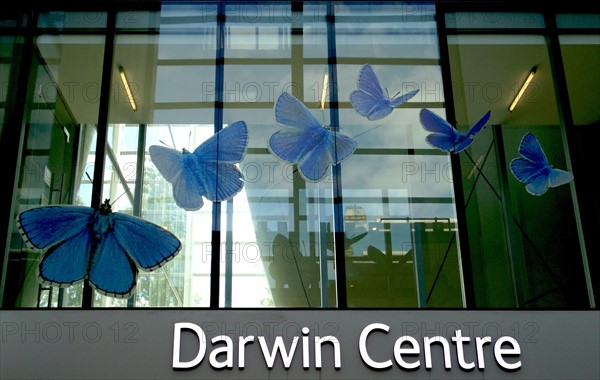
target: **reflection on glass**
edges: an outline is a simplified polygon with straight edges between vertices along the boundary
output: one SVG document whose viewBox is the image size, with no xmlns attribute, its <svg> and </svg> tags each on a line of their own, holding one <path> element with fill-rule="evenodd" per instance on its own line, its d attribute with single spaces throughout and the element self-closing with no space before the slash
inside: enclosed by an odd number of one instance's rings
<svg viewBox="0 0 600 380">
<path fill-rule="evenodd" d="M 103 37 L 89 35 L 56 36 L 41 35 L 36 40 L 36 53 L 32 63 L 33 71 L 29 110 L 29 125 L 25 133 L 24 151 L 20 166 L 15 214 L 39 206 L 61 204 L 89 206 L 91 200 L 86 176 L 90 163 L 87 159 L 93 143 L 98 113 L 98 103 L 90 99 L 96 93 L 89 89 L 99 82 L 104 45 Z M 63 288 L 42 285 L 37 281 L 36 268 L 43 252 L 27 248 L 19 234 L 15 230 L 10 241 L 9 272 L 23 274 L 6 283 L 4 304 L 20 307 L 65 307 L 81 305 L 81 284 Z"/>
<path fill-rule="evenodd" d="M 597 233 L 600 229 L 600 206 L 597 201 L 597 186 L 595 182 L 595 176 L 585 175 L 590 170 L 588 166 L 596 162 L 596 139 L 589 137 L 594 136 L 600 125 L 600 108 L 596 106 L 600 97 L 600 72 L 594 69 L 594 62 L 600 61 L 600 14 L 589 14 L 573 14 L 557 15 L 557 23 L 559 27 L 576 28 L 589 28 L 594 30 L 576 34 L 559 34 L 560 50 L 565 72 L 566 84 L 570 109 L 572 127 L 571 131 L 574 132 L 576 149 L 571 149 L 571 160 L 574 172 L 583 174 L 578 176 L 576 183 L 577 203 L 584 206 L 579 208 L 587 255 L 583 259 L 589 269 L 588 280 L 588 287 L 594 289 L 600 289 L 600 279 L 595 268 L 600 268 L 597 253 L 600 249 L 600 241 Z M 598 290 L 595 293 L 597 301 Z"/>
<path fill-rule="evenodd" d="M 342 164 L 343 218 L 348 300 L 348 307 L 463 307 L 462 289 L 457 238 L 457 226 L 450 161 L 448 154 L 432 147 L 426 141 L 427 132 L 420 123 L 419 113 L 422 106 L 443 108 L 443 92 L 435 23 L 435 10 L 432 5 L 420 4 L 407 8 L 408 4 L 392 3 L 374 5 L 363 3 L 359 5 L 348 4 L 336 7 L 336 42 L 340 91 L 340 130 L 354 137 L 358 144 L 355 154 Z M 356 90 L 364 89 L 374 86 L 379 96 L 378 100 L 368 99 L 368 105 L 386 112 L 361 112 L 361 107 L 356 108 Z M 394 110 L 389 106 L 383 107 L 385 91 L 407 95 Z M 365 67 L 371 68 L 367 77 L 372 79 L 365 81 Z M 362 19 L 358 30 L 355 22 Z"/>
<path fill-rule="evenodd" d="M 462 78 L 453 88 L 455 99 L 455 112 L 459 128 L 468 128 L 486 108 L 492 110 L 489 126 L 478 133 L 476 141 L 460 154 L 463 185 L 476 307 L 579 307 L 588 303 L 575 214 L 570 186 L 551 187 L 541 195 L 543 189 L 542 182 L 526 185 L 520 181 L 526 179 L 522 170 L 518 170 L 518 179 L 511 172 L 511 160 L 525 155 L 533 162 L 544 162 L 543 154 L 529 144 L 528 148 L 520 149 L 523 138 L 531 132 L 542 147 L 548 161 L 556 167 L 569 170 L 554 89 L 552 83 L 546 40 L 542 36 L 532 35 L 468 35 L 449 36 L 452 78 Z M 531 68 L 537 65 L 536 74 L 517 106 L 509 113 L 508 108 Z M 484 92 L 479 92 L 471 83 L 490 83 Z M 486 67 L 487 73 L 494 72 L 493 77 L 478 71 L 474 67 Z M 552 173 L 545 166 L 546 174 Z"/>
</svg>

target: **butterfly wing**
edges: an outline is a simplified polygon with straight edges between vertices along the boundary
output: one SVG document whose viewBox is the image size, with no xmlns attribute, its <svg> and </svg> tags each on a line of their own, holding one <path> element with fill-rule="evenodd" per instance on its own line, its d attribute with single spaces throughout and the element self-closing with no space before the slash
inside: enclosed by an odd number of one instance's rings
<svg viewBox="0 0 600 380">
<path fill-rule="evenodd" d="M 471 137 L 480 132 L 486 125 L 489 120 L 491 115 L 491 111 L 489 111 L 483 115 L 481 119 L 472 126 L 466 134 L 467 137 Z"/>
<path fill-rule="evenodd" d="M 111 227 L 103 230 L 101 226 L 103 222 L 99 220 L 95 226 L 102 234 L 95 247 L 93 261 L 90 267 L 89 279 L 94 288 L 101 293 L 115 298 L 126 298 L 130 296 L 137 282 L 138 267 L 148 271 L 154 270 L 174 258 L 181 248 L 181 243 L 177 237 L 158 225 L 137 217 L 122 213 L 112 213 L 108 215 L 99 215 L 97 219 L 108 218 Z"/>
<path fill-rule="evenodd" d="M 198 186 L 198 191 L 205 197 L 214 202 L 219 202 L 229 200 L 243 189 L 243 175 L 235 165 L 243 159 L 248 142 L 247 128 L 245 122 L 239 121 L 224 128 L 196 148 L 193 153 L 194 161 L 189 162 L 188 169 L 193 175 Z"/>
<path fill-rule="evenodd" d="M 555 187 L 563 185 L 572 181 L 574 177 L 571 173 L 560 169 L 552 168 L 549 164 L 546 156 L 538 141 L 533 134 L 529 132 L 522 139 L 518 150 L 521 157 L 513 159 L 510 164 L 510 168 L 516 179 L 526 184 L 526 190 L 533 195 L 541 195 L 545 193 L 549 187 Z"/>
<path fill-rule="evenodd" d="M 60 206 L 46 206 L 33 208 L 20 213 L 17 219 L 17 226 L 26 243 L 33 248 L 40 249 L 46 249 L 58 244 L 78 235 L 87 228 L 87 224 L 94 213 L 94 209 L 89 207 L 77 206 Z"/>
<path fill-rule="evenodd" d="M 102 237 L 96 246 L 90 269 L 89 276 L 90 283 L 95 290 L 104 295 L 116 298 L 128 298 L 131 294 L 136 284 L 138 271 L 135 265 L 127 255 L 125 250 L 119 243 L 115 235 L 114 231 L 107 231 Z"/>
<path fill-rule="evenodd" d="M 427 109 L 422 109 L 420 112 L 420 121 L 423 127 L 426 131 L 431 132 L 426 138 L 427 142 L 434 147 L 447 152 L 450 152 L 454 150 L 456 142 L 460 137 L 460 133 L 445 120 L 433 112 Z"/>
<path fill-rule="evenodd" d="M 537 176 L 530 181 L 525 187 L 528 192 L 533 195 L 539 196 L 545 193 L 549 187 L 549 180 L 547 176 Z"/>
<path fill-rule="evenodd" d="M 354 91 L 350 94 L 350 99 L 353 106 L 356 111 L 370 120 L 377 120 L 386 116 L 392 112 L 394 106 L 388 97 L 384 93 L 383 89 L 374 71 L 370 65 L 366 64 L 360 69 L 358 80 L 358 89 Z"/>
<path fill-rule="evenodd" d="M 201 162 L 197 160 L 196 162 L 190 162 L 189 168 L 190 174 L 193 174 L 195 187 L 194 191 L 198 191 L 204 197 L 214 202 L 221 202 L 230 199 L 242 190 L 244 184 L 242 174 L 234 164 L 215 162 Z M 181 194 L 178 200 L 182 203 L 185 194 Z M 194 200 L 192 196 L 190 200 Z"/>
<path fill-rule="evenodd" d="M 31 209 L 20 213 L 17 219 L 17 226 L 25 242 L 33 248 L 47 250 L 44 255 L 38 267 L 38 279 L 45 284 L 55 286 L 67 286 L 83 280 L 87 274 L 90 246 L 92 238 L 91 231 L 87 226 L 94 213 L 92 208 L 80 206 L 45 206 Z"/>
<path fill-rule="evenodd" d="M 175 235 L 164 228 L 158 225 L 138 217 L 118 212 L 112 216 L 113 233 L 118 243 L 137 266 L 146 271 L 151 271 L 162 266 L 175 257 L 179 252 L 181 248 L 181 242 Z"/>
<path fill-rule="evenodd" d="M 342 134 L 331 132 L 321 126 L 311 113 L 298 99 L 287 93 L 283 93 L 278 99 L 275 106 L 275 117 L 278 123 L 289 127 L 276 132 L 269 138 L 269 150 L 280 158 L 291 163 L 297 163 L 301 174 L 307 181 L 316 182 L 323 178 L 331 164 L 337 164 L 354 152 L 357 143 L 352 139 Z"/>
<path fill-rule="evenodd" d="M 149 147 L 149 154 L 152 162 L 161 174 L 168 182 L 173 183 L 180 175 L 183 169 L 183 154 L 176 150 L 166 147 L 158 145 L 153 145 Z"/>
<path fill-rule="evenodd" d="M 316 182 L 322 179 L 326 174 L 329 168 L 333 164 L 337 164 L 341 162 L 352 154 L 358 145 L 355 140 L 342 134 L 325 130 L 326 133 L 322 141 L 317 144 L 309 151 L 304 155 L 298 164 L 300 172 L 305 179 L 312 182 Z"/>
<path fill-rule="evenodd" d="M 357 142 L 352 138 L 348 136 L 342 134 L 338 132 L 328 132 L 328 137 L 330 141 L 330 145 L 329 145 L 332 158 L 332 163 L 338 164 L 350 156 L 354 152 L 357 147 Z"/>
<path fill-rule="evenodd" d="M 545 166 L 544 164 L 533 162 L 524 158 L 519 157 L 511 160 L 510 164 L 510 168 L 515 178 L 521 182 L 525 183 L 529 183 L 539 177 L 544 176 Z"/>
<path fill-rule="evenodd" d="M 87 227 L 80 230 L 79 233 L 60 243 L 51 247 L 45 252 L 42 260 L 38 266 L 37 271 L 39 281 L 46 285 L 63 287 L 71 285 L 81 281 L 86 278 L 88 269 L 92 239 L 91 230 Z"/>
<path fill-rule="evenodd" d="M 526 190 L 533 195 L 541 195 L 547 191 L 549 184 L 548 176 L 551 169 L 548 165 L 538 163 L 519 157 L 510 161 L 510 169 L 517 180 L 526 184 Z"/>
<path fill-rule="evenodd" d="M 207 192 L 200 183 L 197 175 L 194 174 L 194 168 L 198 165 L 193 162 L 188 162 L 187 167 L 172 183 L 173 191 L 173 197 L 177 206 L 187 211 L 194 211 L 200 209 L 204 203 L 202 197 Z M 190 156 L 192 155 L 188 154 L 186 155 Z"/>
<path fill-rule="evenodd" d="M 178 206 L 188 211 L 192 211 L 200 209 L 203 205 L 202 195 L 203 191 L 202 187 L 198 182 L 198 177 L 194 172 L 197 166 L 196 160 L 190 152 L 184 150 L 183 153 L 170 148 L 157 145 L 149 146 L 150 158 L 158 170 L 165 179 L 172 184 L 174 201 Z"/>
<path fill-rule="evenodd" d="M 245 153 L 248 142 L 248 138 L 247 127 L 244 121 L 237 121 L 219 131 L 206 140 L 195 149 L 193 153 L 201 162 L 214 162 L 234 164 L 238 163 L 242 160 Z"/>
<path fill-rule="evenodd" d="M 396 97 L 391 100 L 392 107 L 396 107 L 406 102 L 415 96 L 419 91 L 419 89 L 417 89 Z"/>
<path fill-rule="evenodd" d="M 290 163 L 298 163 L 307 153 L 311 149 L 323 139 L 326 132 L 325 128 L 319 127 L 321 129 L 311 129 L 285 128 L 274 133 L 269 140 L 269 150 L 278 157 Z"/>
<path fill-rule="evenodd" d="M 574 178 L 573 174 L 569 172 L 556 168 L 552 168 L 550 173 L 548 177 L 550 187 L 557 187 L 571 182 Z"/>
<path fill-rule="evenodd" d="M 300 101 L 290 94 L 286 93 L 282 93 L 277 100 L 275 107 L 275 118 L 278 123 L 291 128 L 285 128 L 274 133 L 269 140 L 269 147 L 270 151 L 282 159 L 292 163 L 297 163 L 317 144 L 323 141 L 327 132 L 305 106 Z"/>
<path fill-rule="evenodd" d="M 275 105 L 275 118 L 278 123 L 284 126 L 299 128 L 305 130 L 318 130 L 323 128 L 317 119 L 313 116 L 305 105 L 292 95 L 288 93 L 282 93 L 279 97 Z"/>
<path fill-rule="evenodd" d="M 454 152 L 458 153 L 467 148 L 471 144 L 473 140 L 475 135 L 481 131 L 486 125 L 491 115 L 491 111 L 488 111 L 480 120 L 471 127 L 467 133 L 463 134 L 459 133 L 458 140 L 455 145 Z"/>
<path fill-rule="evenodd" d="M 547 158 L 535 136 L 531 132 L 527 132 L 522 139 L 518 151 L 519 155 L 528 160 L 534 163 L 541 165 L 547 165 L 548 163 Z"/>
</svg>

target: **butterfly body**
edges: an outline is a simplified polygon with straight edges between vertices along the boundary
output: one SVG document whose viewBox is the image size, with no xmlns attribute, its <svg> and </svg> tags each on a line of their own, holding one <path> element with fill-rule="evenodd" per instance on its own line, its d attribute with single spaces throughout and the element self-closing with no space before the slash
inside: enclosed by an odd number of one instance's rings
<svg viewBox="0 0 600 380">
<path fill-rule="evenodd" d="M 489 111 L 465 133 L 461 133 L 445 120 L 433 112 L 427 109 L 420 110 L 420 120 L 423 127 L 426 131 L 431 132 L 425 139 L 431 146 L 447 152 L 458 153 L 470 146 L 474 139 L 475 135 L 483 129 L 491 116 L 491 112 Z"/>
<path fill-rule="evenodd" d="M 350 94 L 350 99 L 353 106 L 356 111 L 370 120 L 376 120 L 384 118 L 392 112 L 394 108 L 406 102 L 417 94 L 419 91 L 418 89 L 411 91 L 401 96 L 390 97 L 384 90 L 380 82 L 371 66 L 367 64 L 362 67 L 359 74 L 358 83 L 358 89 L 354 91 Z"/>
<path fill-rule="evenodd" d="M 64 287 L 89 279 L 90 283 L 99 293 L 116 298 L 126 298 L 130 296 L 137 282 L 138 268 L 147 271 L 151 271 L 160 267 L 175 257 L 181 249 L 181 243 L 177 237 L 158 225 L 128 214 L 112 212 L 107 199 L 99 209 L 81 206 L 47 206 L 30 209 L 19 214 L 17 224 L 25 242 L 31 247 L 45 252 L 38 268 L 38 279 L 45 284 Z"/>
<path fill-rule="evenodd" d="M 269 140 L 269 148 L 272 153 L 284 160 L 298 165 L 299 171 L 303 178 L 311 182 L 316 182 L 322 179 L 331 165 L 338 164 L 352 154 L 356 148 L 357 144 L 355 140 L 338 132 L 332 131 L 322 126 L 304 105 L 293 96 L 284 92 L 278 99 L 275 106 L 275 118 L 284 128 L 274 133 Z"/>
<path fill-rule="evenodd" d="M 188 211 L 198 210 L 204 205 L 203 197 L 213 202 L 221 202 L 230 199 L 243 189 L 243 175 L 236 166 L 243 158 L 248 141 L 246 124 L 241 120 L 224 128 L 202 143 L 192 153 L 185 148 L 181 151 L 158 145 L 153 145 L 149 147 L 150 158 L 163 177 L 173 185 L 173 196 L 177 205 Z"/>
<path fill-rule="evenodd" d="M 547 158 L 538 141 L 532 133 L 527 133 L 522 139 L 519 148 L 519 153 L 520 157 L 513 159 L 510 164 L 511 171 L 517 180 L 526 184 L 526 189 L 530 194 L 538 196 L 543 194 L 551 187 L 557 187 L 570 182 L 574 178 L 572 174 L 564 170 L 555 168 L 549 164 Z"/>
</svg>

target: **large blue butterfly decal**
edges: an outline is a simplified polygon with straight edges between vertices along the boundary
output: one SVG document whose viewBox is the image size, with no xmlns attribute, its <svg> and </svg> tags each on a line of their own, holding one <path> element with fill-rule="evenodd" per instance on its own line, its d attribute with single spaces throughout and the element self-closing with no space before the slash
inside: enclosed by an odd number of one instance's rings
<svg viewBox="0 0 600 380">
<path fill-rule="evenodd" d="M 338 132 L 332 131 L 322 126 L 301 101 L 288 93 L 282 93 L 277 100 L 275 106 L 275 118 L 278 123 L 286 127 L 274 133 L 269 140 L 270 151 L 285 161 L 297 164 L 299 172 L 304 179 L 311 182 L 317 182 L 325 176 L 330 166 L 338 164 L 352 154 L 356 148 L 357 144 L 355 140 Z"/>
<path fill-rule="evenodd" d="M 465 133 L 461 133 L 457 130 L 445 120 L 438 115 L 427 109 L 420 110 L 420 120 L 423 127 L 426 131 L 431 132 L 426 138 L 426 141 L 432 146 L 441 150 L 448 152 L 458 153 L 470 146 L 476 134 L 482 130 L 486 125 L 491 115 L 490 110 Z"/>
<path fill-rule="evenodd" d="M 221 202 L 230 199 L 243 189 L 243 175 L 236 166 L 243 158 L 248 142 L 248 136 L 246 124 L 242 121 L 238 121 L 222 129 L 201 144 L 192 153 L 185 148 L 180 151 L 163 146 L 153 145 L 149 147 L 150 158 L 163 177 L 172 184 L 174 200 L 178 206 L 188 211 L 199 210 L 203 205 L 203 197 L 213 202 Z"/>
<path fill-rule="evenodd" d="M 107 199 L 98 210 L 90 207 L 59 205 L 33 208 L 20 213 L 17 219 L 17 225 L 24 240 L 30 247 L 44 251 L 42 259 L 38 266 L 38 279 L 44 284 L 63 287 L 88 279 L 90 283 L 99 293 L 116 298 L 128 298 L 132 293 L 137 281 L 138 268 L 147 271 L 152 271 L 162 266 L 176 256 L 181 248 L 181 243 L 176 236 L 162 227 L 138 217 L 118 212 L 112 212 L 110 204 Z"/>
<path fill-rule="evenodd" d="M 368 63 L 361 68 L 358 79 L 358 89 L 354 91 L 350 94 L 350 99 L 353 106 L 356 111 L 370 120 L 376 120 L 381 119 L 390 114 L 394 108 L 406 102 L 417 94 L 419 91 L 418 89 L 411 91 L 401 96 L 390 97 L 384 90 L 372 67 Z"/>
<path fill-rule="evenodd" d="M 515 178 L 521 182 L 526 183 L 526 189 L 530 194 L 538 196 L 543 194 L 547 191 L 549 187 L 557 187 L 568 183 L 572 181 L 574 177 L 571 173 L 560 169 L 554 168 L 549 164 L 545 154 L 540 144 L 534 135 L 529 132 L 522 139 L 518 151 L 520 157 L 513 159 L 510 163 L 510 168 Z"/>
</svg>

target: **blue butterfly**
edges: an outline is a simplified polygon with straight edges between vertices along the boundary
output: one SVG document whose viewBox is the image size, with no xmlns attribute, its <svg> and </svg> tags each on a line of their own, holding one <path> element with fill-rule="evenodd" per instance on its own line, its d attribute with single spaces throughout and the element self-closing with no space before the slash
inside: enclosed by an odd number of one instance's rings
<svg viewBox="0 0 600 380">
<path fill-rule="evenodd" d="M 510 163 L 510 168 L 515 178 L 521 182 L 526 183 L 526 189 L 530 194 L 539 196 L 545 193 L 549 187 L 556 187 L 571 182 L 574 178 L 573 174 L 563 170 L 554 168 L 548 163 L 546 156 L 541 147 L 538 141 L 533 134 L 529 132 L 523 137 L 518 150 L 520 157 L 513 159 Z"/>
<path fill-rule="evenodd" d="M 394 108 L 406 102 L 417 94 L 419 90 L 413 90 L 401 96 L 390 98 L 388 93 L 385 94 L 381 85 L 375 73 L 370 65 L 366 64 L 361 68 L 358 79 L 358 89 L 354 91 L 350 94 L 350 99 L 353 106 L 358 113 L 366 117 L 370 120 L 378 120 L 390 114 Z"/>
<path fill-rule="evenodd" d="M 248 142 L 248 136 L 246 124 L 242 121 L 238 121 L 224 128 L 202 143 L 192 153 L 184 148 L 181 152 L 164 146 L 154 145 L 149 147 L 150 158 L 163 177 L 173 185 L 173 196 L 177 205 L 187 211 L 199 210 L 204 204 L 202 196 L 213 202 L 221 202 L 230 199 L 243 189 L 243 175 L 235 165 L 243 159 Z"/>
<path fill-rule="evenodd" d="M 20 213 L 17 219 L 17 225 L 24 240 L 30 247 L 44 251 L 43 258 L 38 266 L 38 279 L 44 284 L 63 287 L 88 279 L 90 283 L 99 293 L 116 298 L 128 298 L 132 293 L 137 281 L 138 268 L 147 271 L 155 270 L 174 258 L 181 249 L 181 243 L 176 236 L 162 227 L 140 218 L 126 214 L 112 211 L 107 199 L 98 210 L 90 207 L 61 205 L 36 207 Z"/>
<path fill-rule="evenodd" d="M 476 123 L 471 127 L 467 133 L 460 133 L 445 120 L 428 109 L 422 109 L 420 112 L 420 120 L 422 125 L 426 131 L 431 132 L 426 138 L 427 142 L 434 147 L 444 151 L 458 153 L 470 146 L 476 134 L 484 128 L 491 115 L 491 111 L 489 111 Z"/>
<path fill-rule="evenodd" d="M 338 164 L 352 154 L 356 148 L 357 144 L 355 140 L 338 132 L 331 131 L 321 125 L 305 106 L 291 94 L 284 93 L 278 97 L 275 107 L 275 117 L 277 122 L 287 127 L 276 132 L 269 138 L 269 147 L 272 153 L 288 162 L 297 164 L 302 177 L 306 180 L 312 182 L 317 182 L 325 176 L 330 165 Z"/>
</svg>

